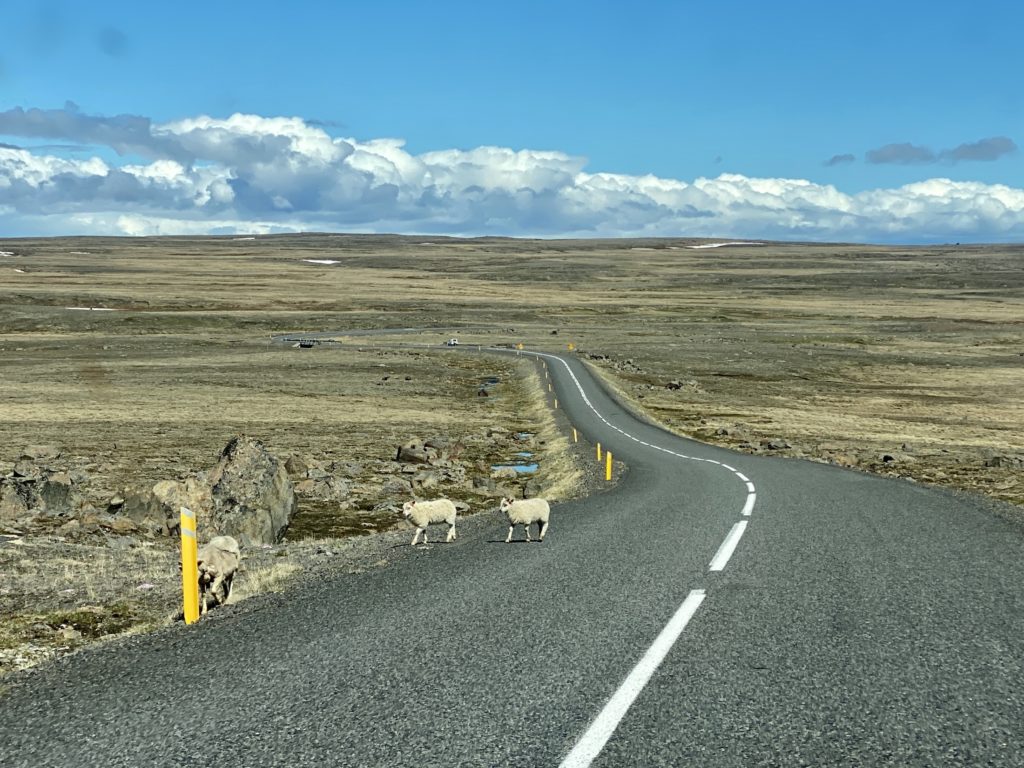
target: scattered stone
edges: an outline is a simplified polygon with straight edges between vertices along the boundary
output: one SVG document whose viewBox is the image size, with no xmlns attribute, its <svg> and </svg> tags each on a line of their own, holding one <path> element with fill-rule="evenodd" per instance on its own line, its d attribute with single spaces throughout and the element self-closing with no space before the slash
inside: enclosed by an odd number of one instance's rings
<svg viewBox="0 0 1024 768">
<path fill-rule="evenodd" d="M 1024 467 L 1024 456 L 1019 456 L 1000 454 L 996 454 L 985 459 L 984 464 L 986 467 L 997 468 L 1017 468 Z"/>
<path fill-rule="evenodd" d="M 37 445 L 27 447 L 22 450 L 20 457 L 22 459 L 34 461 L 57 458 L 61 455 L 61 451 L 57 446 L 51 445 Z"/>
<path fill-rule="evenodd" d="M 398 447 L 396 460 L 402 462 L 426 464 L 432 460 L 437 458 L 438 454 L 436 449 L 427 447 L 424 442 L 417 438 L 413 438 L 402 445 Z"/>
<path fill-rule="evenodd" d="M 285 468 L 290 477 L 305 477 L 309 469 L 308 465 L 302 458 L 293 455 L 289 457 L 285 463 Z"/>
</svg>

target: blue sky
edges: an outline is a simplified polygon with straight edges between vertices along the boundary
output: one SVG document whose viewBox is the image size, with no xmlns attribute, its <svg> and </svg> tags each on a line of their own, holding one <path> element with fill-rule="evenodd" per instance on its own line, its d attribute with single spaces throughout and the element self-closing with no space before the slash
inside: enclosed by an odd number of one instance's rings
<svg viewBox="0 0 1024 768">
<path fill-rule="evenodd" d="M 154 231 L 167 231 L 180 219 L 184 230 L 261 228 L 450 231 L 457 234 L 687 234 L 907 240 L 1014 240 L 1024 235 L 1024 136 L 1023 53 L 1024 6 L 1008 2 L 606 2 L 142 3 L 3 2 L 4 47 L 0 50 L 0 143 L 9 146 L 7 193 L 0 182 L 0 235 L 116 229 L 119 215 L 162 222 Z M 348 147 L 385 138 L 404 139 L 403 158 L 445 152 L 398 179 L 361 164 L 365 196 L 313 193 L 331 184 L 349 190 L 352 179 L 331 176 L 353 153 L 326 158 L 320 174 L 265 173 L 206 148 L 185 154 L 109 147 L 93 133 L 40 127 L 61 119 L 60 111 L 101 120 L 131 114 L 158 126 L 204 117 L 222 121 L 237 113 L 266 119 L 292 117 Z M 175 176 L 179 196 L 146 203 L 143 189 L 135 201 L 123 185 L 93 212 L 79 182 L 58 195 L 33 185 L 14 151 L 28 151 L 49 174 L 110 177 L 110 169 L 174 159 L 186 172 Z M 440 188 L 436 163 L 461 167 L 497 165 L 499 175 L 528 166 L 525 178 L 493 185 L 489 175 L 468 184 L 457 172 Z M 201 168 L 219 168 L 226 188 L 218 203 L 182 210 L 182 202 L 212 188 Z M 254 123 L 202 127 L 251 139 L 280 129 Z M 669 199 L 632 180 L 649 176 L 689 185 Z M 558 154 L 582 164 L 529 155 L 462 155 L 482 147 Z M 874 195 L 936 178 L 977 186 L 933 187 L 900 195 Z M 598 191 L 580 174 L 617 174 L 620 199 L 610 200 L 607 184 Z M 769 222 L 757 200 L 766 189 L 785 213 Z M 814 186 L 809 203 L 803 187 L 747 183 L 755 179 L 807 181 Z M 733 194 L 758 210 L 748 217 L 724 210 Z M 940 226 L 917 212 L 922 196 L 943 217 Z M 696 189 L 693 182 L 726 174 L 725 188 Z M 94 156 L 107 168 L 57 166 L 56 158 L 81 163 Z M 534 194 L 534 203 L 509 199 L 515 185 Z M 477 188 L 501 190 L 501 199 L 476 197 Z M 628 206 L 647 206 L 645 216 L 630 219 Z M 953 212 L 938 196 L 958 199 Z M 904 209 L 918 217 L 896 222 Z M 846 198 L 833 204 L 832 188 Z M 543 184 L 532 174 L 539 163 Z"/>
</svg>

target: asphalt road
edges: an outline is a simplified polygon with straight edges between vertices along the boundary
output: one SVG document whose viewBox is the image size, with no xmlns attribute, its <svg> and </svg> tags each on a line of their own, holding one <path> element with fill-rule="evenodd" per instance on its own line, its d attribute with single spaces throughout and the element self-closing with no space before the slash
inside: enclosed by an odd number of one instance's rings
<svg viewBox="0 0 1024 768">
<path fill-rule="evenodd" d="M 309 584 L 279 598 L 239 605 L 192 627 L 181 626 L 81 653 L 41 669 L 0 696 L 0 766 L 537 766 L 916 766 L 1024 766 L 1024 536 L 1020 527 L 994 514 L 985 500 L 810 463 L 744 456 L 675 437 L 633 418 L 595 383 L 578 360 L 547 360 L 563 412 L 590 441 L 599 440 L 630 468 L 614 490 L 554 507 L 545 543 L 504 545 L 505 526 L 497 516 L 463 527 L 455 543 L 432 545 L 383 569 Z M 675 636 L 650 649 L 675 615 Z"/>
</svg>

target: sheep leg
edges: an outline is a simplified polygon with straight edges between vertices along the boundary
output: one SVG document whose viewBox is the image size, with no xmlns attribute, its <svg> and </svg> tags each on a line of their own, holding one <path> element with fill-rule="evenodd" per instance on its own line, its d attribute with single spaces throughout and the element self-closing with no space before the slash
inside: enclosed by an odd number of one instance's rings
<svg viewBox="0 0 1024 768">
<path fill-rule="evenodd" d="M 225 579 L 224 575 L 218 574 L 210 586 L 208 591 L 213 595 L 215 601 L 214 604 L 218 605 L 223 603 L 220 597 L 220 591 Z"/>
<path fill-rule="evenodd" d="M 524 528 L 526 537 L 526 540 L 528 543 L 532 541 L 530 534 L 530 530 L 532 523 L 528 522 L 524 524 Z"/>
<path fill-rule="evenodd" d="M 509 527 L 508 534 L 506 539 L 506 543 L 510 543 L 512 538 L 514 529 L 514 525 L 510 525 Z"/>
<path fill-rule="evenodd" d="M 544 521 L 537 524 L 540 525 L 539 539 L 542 543 L 548 527 L 548 521 Z"/>
<path fill-rule="evenodd" d="M 446 542 L 450 542 L 456 538 L 455 526 L 453 522 L 449 528 L 448 533 L 446 538 Z"/>
<path fill-rule="evenodd" d="M 424 530 L 418 527 L 417 527 L 415 532 L 414 537 L 411 543 L 412 546 L 415 546 L 420 535 L 421 531 L 423 531 Z"/>
<path fill-rule="evenodd" d="M 428 532 L 426 527 L 424 527 L 423 530 L 423 537 L 422 542 L 424 545 L 428 544 Z"/>
<path fill-rule="evenodd" d="M 230 597 L 232 586 L 233 578 L 234 574 L 233 573 L 224 579 L 224 603 L 226 603 Z"/>
</svg>

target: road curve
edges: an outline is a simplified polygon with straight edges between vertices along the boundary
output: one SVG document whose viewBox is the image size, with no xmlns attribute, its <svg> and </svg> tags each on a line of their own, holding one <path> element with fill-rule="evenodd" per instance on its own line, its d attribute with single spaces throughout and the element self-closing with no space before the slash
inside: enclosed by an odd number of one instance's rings
<svg viewBox="0 0 1024 768">
<path fill-rule="evenodd" d="M 584 500 L 555 505 L 545 543 L 504 545 L 504 526 L 496 516 L 466 522 L 456 542 L 417 551 L 384 569 L 306 584 L 280 599 L 252 600 L 192 627 L 179 626 L 81 653 L 43 668 L 0 696 L 0 766 L 481 766 L 1024 765 L 1024 540 L 1020 527 L 993 514 L 985 500 L 811 463 L 744 456 L 677 437 L 633 417 L 574 358 L 542 357 L 565 415 L 590 441 L 599 441 L 630 467 L 616 488 Z"/>
</svg>

